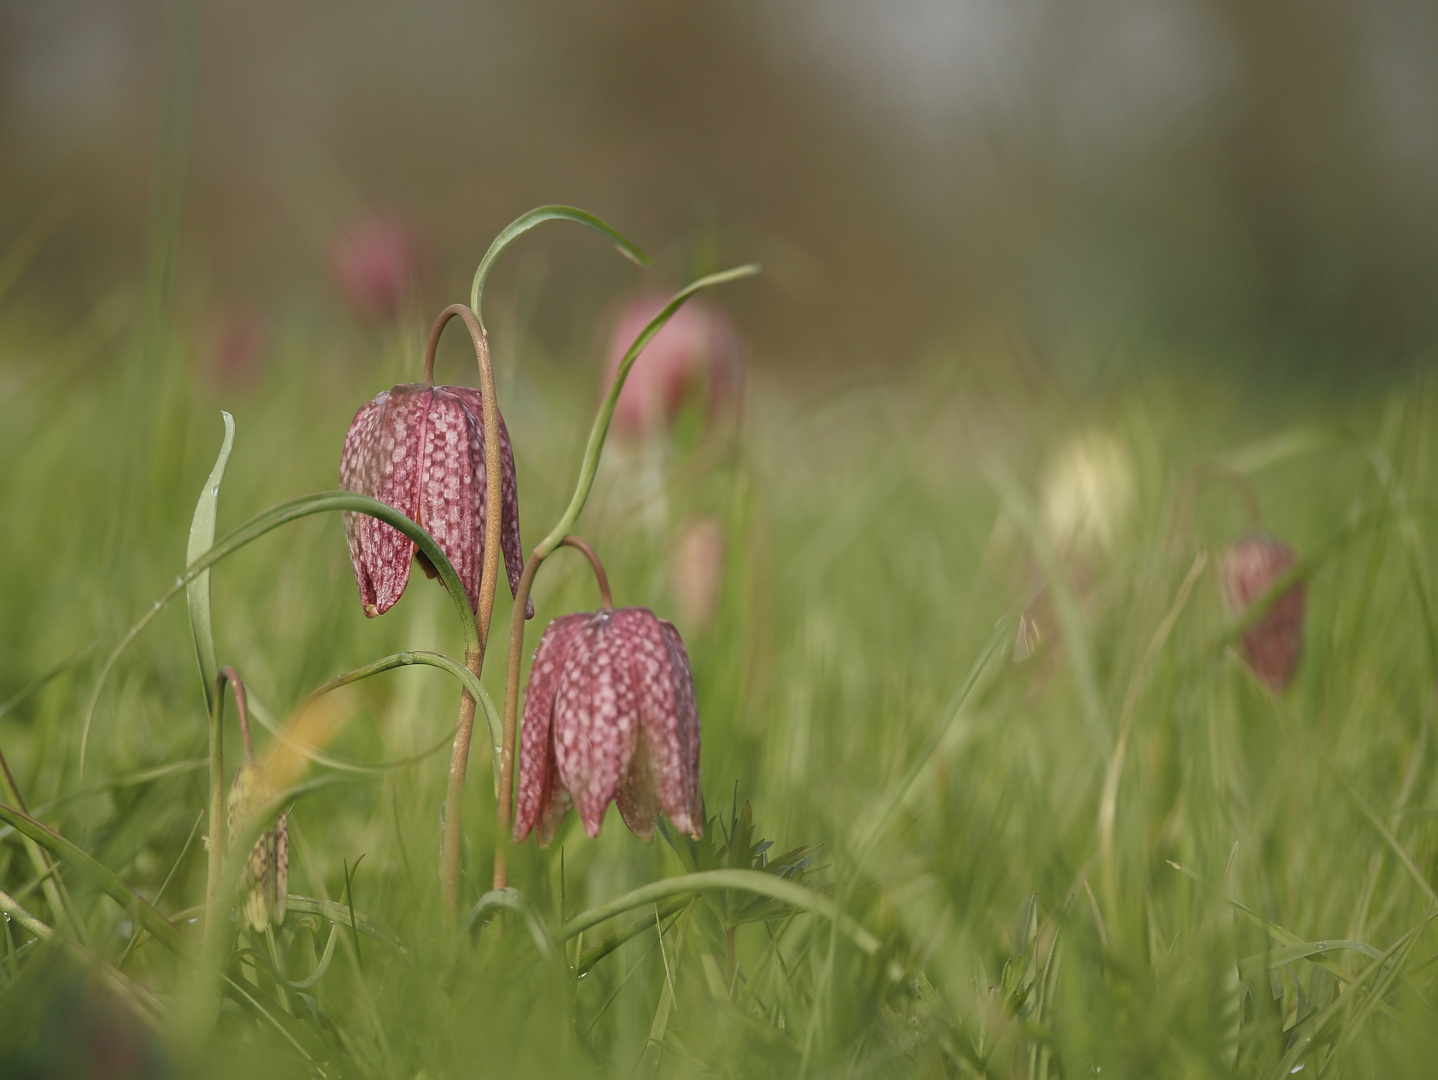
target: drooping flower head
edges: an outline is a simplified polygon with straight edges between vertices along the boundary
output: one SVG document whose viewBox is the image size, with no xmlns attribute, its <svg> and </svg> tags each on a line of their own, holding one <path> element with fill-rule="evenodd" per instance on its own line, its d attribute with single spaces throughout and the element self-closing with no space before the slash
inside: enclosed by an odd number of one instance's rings
<svg viewBox="0 0 1438 1080">
<path fill-rule="evenodd" d="M 649 841 L 661 809 L 677 829 L 697 838 L 702 835 L 703 813 L 699 763 L 700 726 L 688 656 L 675 626 L 642 607 L 567 615 L 550 623 L 542 637 L 529 678 L 522 721 L 519 782 L 514 840 L 521 843 L 534 829 L 542 846 L 551 840 L 571 806 L 576 805 L 588 836 L 597 836 L 608 804 L 614 800 L 628 828 Z"/>
<path fill-rule="evenodd" d="M 382 393 L 359 409 L 348 431 L 341 461 L 341 487 L 387 502 L 426 529 L 448 556 L 465 587 L 472 609 L 477 610 L 484 555 L 487 490 L 481 391 L 469 387 L 402 384 Z M 351 559 L 365 612 L 372 617 L 388 611 L 405 591 L 416 545 L 396 529 L 366 515 L 345 512 L 344 518 Z M 501 545 L 512 594 L 517 590 L 522 564 L 514 459 L 508 433 L 501 416 L 500 433 L 502 484 Z M 426 572 L 434 572 L 425 559 Z"/>
<path fill-rule="evenodd" d="M 1241 650 L 1244 660 L 1262 682 L 1277 693 L 1292 683 L 1301 654 L 1303 621 L 1306 602 L 1306 583 L 1300 579 L 1278 596 L 1269 608 L 1243 633 Z M 1297 555 L 1290 546 L 1272 537 L 1254 534 L 1227 547 L 1221 558 L 1220 573 L 1226 599 L 1234 615 L 1241 615 L 1292 567 Z"/>
<path fill-rule="evenodd" d="M 722 410 L 736 406 L 742 376 L 739 337 L 728 317 L 722 311 L 699 300 L 689 300 L 652 339 L 636 361 L 621 392 L 613 418 L 614 427 L 623 437 L 649 437 L 673 423 L 687 393 L 698 388 L 704 393 L 706 414 L 711 421 Z M 667 304 L 669 297 L 658 293 L 636 296 L 621 309 L 608 344 L 604 390 L 608 389 L 629 346 L 644 328 Z"/>
<path fill-rule="evenodd" d="M 281 812 L 272 826 L 263 830 L 251 850 L 240 885 L 242 922 L 261 932 L 269 925 L 282 925 L 286 915 L 289 863 L 287 813 Z M 264 767 L 247 752 L 236 773 L 228 798 L 228 829 L 232 840 L 238 827 L 267 802 L 278 794 Z"/>
</svg>

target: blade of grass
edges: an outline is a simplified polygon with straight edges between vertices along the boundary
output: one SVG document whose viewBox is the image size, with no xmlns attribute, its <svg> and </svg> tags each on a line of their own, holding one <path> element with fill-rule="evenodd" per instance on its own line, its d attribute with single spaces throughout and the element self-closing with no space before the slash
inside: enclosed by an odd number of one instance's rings
<svg viewBox="0 0 1438 1080">
<path fill-rule="evenodd" d="M 234 443 L 235 425 L 231 413 L 222 410 L 224 434 L 220 451 L 195 505 L 187 544 L 186 561 L 191 564 L 204 555 L 214 542 L 219 491 Z M 203 685 L 206 711 L 212 708 L 218 670 L 213 634 L 210 601 L 210 574 L 207 569 L 195 577 L 187 586 L 187 602 L 190 624 Z"/>
<path fill-rule="evenodd" d="M 121 878 L 76 845 L 14 807 L 0 804 L 0 818 L 48 850 L 117 901 L 123 908 L 134 913 L 137 922 L 178 956 L 186 957 L 192 954 L 191 945 L 179 929 Z"/>
</svg>

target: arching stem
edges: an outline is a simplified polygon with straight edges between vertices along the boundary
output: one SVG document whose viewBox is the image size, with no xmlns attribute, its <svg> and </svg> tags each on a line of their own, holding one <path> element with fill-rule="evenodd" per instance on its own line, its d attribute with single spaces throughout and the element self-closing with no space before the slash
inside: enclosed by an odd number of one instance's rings
<svg viewBox="0 0 1438 1080">
<path fill-rule="evenodd" d="M 597 553 L 591 545 L 578 536 L 566 535 L 560 542 L 559 546 L 573 548 L 581 552 L 587 559 L 595 575 L 598 588 L 601 595 L 601 609 L 608 610 L 614 608 L 607 574 Z"/>
<path fill-rule="evenodd" d="M 499 412 L 492 366 L 485 333 L 475 314 L 464 304 L 454 304 L 441 311 L 431 331 L 425 355 L 424 381 L 432 386 L 434 355 L 441 333 L 450 319 L 460 317 L 469 331 L 478 364 L 483 415 L 486 476 L 485 531 L 476 623 L 479 640 L 477 649 L 466 649 L 465 665 L 477 679 L 481 675 L 494 602 L 500 556 L 503 503 Z M 458 917 L 462 871 L 462 801 L 476 705 L 474 698 L 466 691 L 460 701 L 448 780 L 443 829 L 442 888 L 445 905 L 451 917 Z M 522 622 L 527 600 L 517 600 L 519 616 Z"/>
</svg>

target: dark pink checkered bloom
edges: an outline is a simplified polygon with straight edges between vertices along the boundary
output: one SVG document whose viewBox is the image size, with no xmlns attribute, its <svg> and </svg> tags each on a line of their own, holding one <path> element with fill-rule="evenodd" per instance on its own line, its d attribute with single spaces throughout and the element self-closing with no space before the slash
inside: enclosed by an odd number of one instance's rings
<svg viewBox="0 0 1438 1080">
<path fill-rule="evenodd" d="M 1306 602 L 1306 584 L 1301 579 L 1285 590 L 1243 634 L 1241 651 L 1245 661 L 1262 682 L 1277 693 L 1292 683 L 1301 654 L 1303 621 Z M 1297 555 L 1289 545 L 1270 537 L 1253 534 L 1231 545 L 1221 556 L 1220 573 L 1226 599 L 1231 610 L 1239 616 L 1292 567 Z"/>
<path fill-rule="evenodd" d="M 677 829 L 696 838 L 702 836 L 703 817 L 699 762 L 700 730 L 690 664 L 676 627 L 641 607 L 561 616 L 547 627 L 537 651 L 526 691 L 514 840 L 521 843 L 533 829 L 542 845 L 549 843 L 570 807 L 576 805 L 588 836 L 597 836 L 608 804 L 614 800 L 628 828 L 649 841 L 660 809 Z"/>
<path fill-rule="evenodd" d="M 341 487 L 389 503 L 427 530 L 448 556 L 465 587 L 472 607 L 477 610 L 484 555 L 487 490 L 481 391 L 469 387 L 402 384 L 382 393 L 359 409 L 348 431 L 341 461 Z M 350 555 L 365 613 L 371 617 L 388 611 L 406 590 L 415 544 L 394 528 L 367 515 L 344 513 Z M 509 435 L 500 417 L 502 496 L 501 546 L 512 592 L 516 592 L 523 565 L 519 528 L 515 468 Z M 434 569 L 422 558 L 422 565 L 431 575 Z"/>
</svg>

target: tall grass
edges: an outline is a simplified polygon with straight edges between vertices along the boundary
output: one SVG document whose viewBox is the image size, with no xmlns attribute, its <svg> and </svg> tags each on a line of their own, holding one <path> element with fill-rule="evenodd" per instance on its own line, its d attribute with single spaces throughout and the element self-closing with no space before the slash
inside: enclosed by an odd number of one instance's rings
<svg viewBox="0 0 1438 1080">
<path fill-rule="evenodd" d="M 1434 760 L 1434 394 L 1428 381 L 1341 401 L 1164 380 L 1092 391 L 1033 387 L 1001 356 L 956 355 L 897 383 L 811 395 L 756 377 L 740 436 L 703 440 L 693 415 L 663 448 L 611 448 L 582 530 L 605 552 L 616 600 L 671 613 L 672 538 L 687 517 L 715 515 L 728 536 L 722 604 L 712 626 L 685 627 L 703 721 L 704 789 L 712 826 L 697 850 L 635 840 L 614 816 L 592 842 L 572 819 L 552 848 L 516 850 L 510 876 L 535 913 L 485 919 L 457 943 L 445 922 L 436 873 L 454 685 L 432 670 L 403 669 L 332 696 L 327 754 L 356 764 L 291 811 L 292 892 L 336 905 L 297 905 L 272 944 L 251 934 L 229 971 L 255 1003 L 234 992 L 194 1072 L 216 1076 L 724 1075 L 1127 1076 L 1429 1075 L 1438 1035 L 1433 1013 L 1438 826 Z M 355 407 L 408 371 L 401 357 L 327 345 L 297 327 L 278 337 L 267 376 L 246 390 L 220 391 L 178 346 L 164 360 L 177 405 L 133 541 L 118 551 L 113 461 L 160 433 L 129 408 L 120 349 L 32 339 L 0 321 L 0 745 L 33 812 L 153 900 L 186 931 L 204 894 L 205 709 L 182 607 L 165 610 L 125 656 L 101 698 L 83 779 L 77 761 L 81 717 L 104 649 L 182 570 L 190 511 L 221 440 L 220 406 L 234 413 L 239 431 L 219 504 L 219 533 L 283 498 L 334 486 L 343 434 Z M 310 690 L 341 671 L 401 649 L 457 650 L 443 590 L 418 579 L 390 617 L 363 618 L 336 518 L 298 522 L 236 554 L 212 572 L 216 653 L 281 722 Z M 152 939 L 131 943 L 134 915 L 62 869 L 87 957 L 9 921 L 0 963 L 0 1073 L 61 1076 L 106 1037 L 179 1070 L 181 1062 L 93 973 L 103 959 L 174 1008 L 177 966 Z M 1219 463 L 1246 476 L 1270 529 L 1310 557 L 1305 656 L 1294 686 L 1274 697 L 1243 669 L 1215 578 L 1215 554 L 1248 526 L 1232 490 L 1213 484 L 1184 512 L 1195 470 Z M 528 340 L 513 365 L 499 340 L 500 393 L 515 446 L 526 543 L 565 506 L 596 398 L 595 371 Z M 748 866 L 797 849 L 790 875 L 819 888 L 883 944 L 872 956 L 829 919 L 735 891 L 649 905 L 544 948 L 568 918 L 651 881 L 701 866 Z M 1045 504 L 1075 437 L 1100 429 L 1122 450 L 1131 498 L 1113 513 L 1109 541 L 1067 550 L 1045 531 Z M 486 740 L 476 739 L 467 812 L 465 909 L 482 893 L 495 842 Z M 539 622 L 596 604 L 582 561 L 561 556 L 535 588 Z M 0 887 L 49 925 L 58 922 L 15 835 L 0 841 Z M 1031 657 L 1014 660 L 1015 617 L 1027 609 L 1041 631 Z M 441 379 L 469 370 L 447 344 Z M 502 662 L 484 680 L 499 699 Z"/>
</svg>

